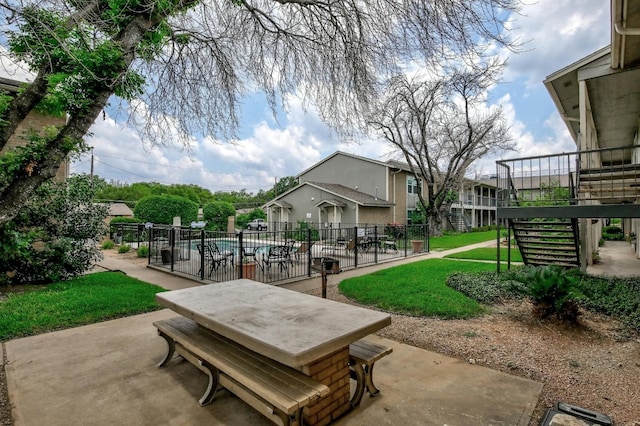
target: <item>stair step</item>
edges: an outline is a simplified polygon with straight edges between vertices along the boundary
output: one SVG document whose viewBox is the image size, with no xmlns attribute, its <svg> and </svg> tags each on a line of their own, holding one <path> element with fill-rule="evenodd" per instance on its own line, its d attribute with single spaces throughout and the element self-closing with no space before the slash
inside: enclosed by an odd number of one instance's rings
<svg viewBox="0 0 640 426">
<path fill-rule="evenodd" d="M 569 235 L 550 235 L 528 234 L 518 234 L 515 236 L 521 240 L 526 239 L 540 241 L 542 244 L 546 239 L 555 240 L 562 240 L 573 241 L 573 234 Z"/>
<path fill-rule="evenodd" d="M 574 238 L 566 238 L 567 242 L 555 240 L 543 241 L 542 242 L 540 238 L 536 238 L 531 236 L 519 236 L 519 240 L 518 240 L 521 245 L 525 244 L 527 245 L 534 244 L 544 246 L 546 247 L 551 246 L 574 246 Z"/>
<path fill-rule="evenodd" d="M 527 245 L 521 244 L 519 249 L 522 251 L 531 252 L 535 251 L 550 252 L 576 252 L 575 246 L 548 247 L 534 246 Z"/>
<path fill-rule="evenodd" d="M 529 260 L 542 259 L 547 259 L 556 258 L 560 260 L 567 259 L 573 260 L 577 257 L 575 252 L 571 253 L 546 253 L 534 252 L 520 251 L 521 255 Z"/>
<path fill-rule="evenodd" d="M 575 268 L 579 266 L 579 263 L 568 263 L 555 261 L 552 261 L 548 262 L 529 262 L 526 264 L 533 266 L 540 266 L 555 265 L 565 267 Z"/>
<path fill-rule="evenodd" d="M 540 227 L 535 228 L 531 227 L 522 227 L 516 226 L 514 227 L 513 228 L 514 232 L 520 231 L 537 232 L 547 232 L 560 233 L 562 232 L 573 233 L 573 228 L 571 227 L 554 228 L 552 227 L 544 227 L 540 228 Z"/>
<path fill-rule="evenodd" d="M 578 259 L 575 259 L 576 258 L 575 254 L 572 256 L 559 256 L 551 255 L 547 256 L 543 255 L 534 255 L 526 256 L 526 253 L 525 256 L 528 262 L 526 263 L 530 263 L 538 261 L 546 261 L 550 262 L 557 261 L 565 261 L 567 257 L 572 258 L 573 258 L 577 261 L 575 262 L 579 264 Z"/>
<path fill-rule="evenodd" d="M 549 225 L 555 225 L 572 226 L 572 222 L 570 221 L 536 221 L 516 220 L 511 223 L 514 225 L 534 225 L 538 226 Z"/>
</svg>

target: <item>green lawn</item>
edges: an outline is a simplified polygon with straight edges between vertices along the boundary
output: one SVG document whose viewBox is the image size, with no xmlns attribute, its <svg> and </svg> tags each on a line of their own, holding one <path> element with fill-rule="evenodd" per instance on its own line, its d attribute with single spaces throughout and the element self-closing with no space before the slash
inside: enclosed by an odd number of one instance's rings
<svg viewBox="0 0 640 426">
<path fill-rule="evenodd" d="M 76 279 L 43 286 L 31 286 L 33 290 L 18 294 L 12 294 L 4 301 L 0 303 L 0 341 L 57 330 L 160 309 L 154 298 L 155 294 L 165 290 L 158 286 L 152 285 L 117 272 L 100 272 L 86 275 Z"/>
<path fill-rule="evenodd" d="M 479 315 L 485 312 L 485 308 L 480 304 L 446 285 L 446 279 L 449 274 L 455 271 L 467 272 L 476 271 L 495 271 L 495 264 L 472 262 L 465 262 L 443 259 L 429 259 L 378 271 L 368 275 L 346 279 L 339 284 L 340 291 L 347 296 L 363 304 L 374 306 L 384 310 L 418 316 L 436 316 L 444 318 L 467 318 Z"/>
<path fill-rule="evenodd" d="M 430 237 L 430 251 L 439 251 L 451 249 L 473 244 L 494 240 L 497 238 L 497 234 L 495 230 L 490 231 L 463 233 L 458 234 L 446 235 L 439 237 Z"/>
<path fill-rule="evenodd" d="M 447 255 L 446 258 L 461 259 L 492 261 L 497 261 L 497 251 L 495 247 L 485 247 L 481 248 L 478 248 L 466 251 Z M 520 252 L 517 248 L 511 248 L 511 262 L 523 262 Z M 508 249 L 505 247 L 501 247 L 500 252 L 501 262 L 506 262 L 507 260 Z"/>
</svg>

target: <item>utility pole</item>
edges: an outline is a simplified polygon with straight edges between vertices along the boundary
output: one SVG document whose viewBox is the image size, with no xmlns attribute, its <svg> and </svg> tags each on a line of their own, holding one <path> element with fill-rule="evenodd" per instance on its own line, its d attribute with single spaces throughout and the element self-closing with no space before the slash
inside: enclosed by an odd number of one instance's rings
<svg viewBox="0 0 640 426">
<path fill-rule="evenodd" d="M 92 147 L 91 153 L 91 157 L 90 174 L 90 181 L 92 187 L 93 185 L 94 167 L 94 158 L 93 149 Z"/>
</svg>

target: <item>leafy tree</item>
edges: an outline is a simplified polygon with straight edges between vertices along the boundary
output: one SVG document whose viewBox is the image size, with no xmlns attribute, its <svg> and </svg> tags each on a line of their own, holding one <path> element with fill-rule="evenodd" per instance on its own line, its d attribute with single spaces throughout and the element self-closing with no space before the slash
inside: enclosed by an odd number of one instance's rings
<svg viewBox="0 0 640 426">
<path fill-rule="evenodd" d="M 2 43 L 11 60 L 23 61 L 36 77 L 13 98 L 0 95 L 0 150 L 4 147 L 32 109 L 67 115 L 67 123 L 36 138 L 31 136 L 25 149 L 15 150 L 3 159 L 0 169 L 0 225 L 9 222 L 42 184 L 56 174 L 60 164 L 68 155 L 87 149 L 82 138 L 108 105 L 122 104 L 118 110 L 129 114 L 128 125 L 136 129 L 144 141 L 159 144 L 190 140 L 192 133 L 222 139 L 233 136 L 238 125 L 238 97 L 248 89 L 263 90 L 275 111 L 277 104 L 303 88 L 304 102 L 313 102 L 323 119 L 346 133 L 352 126 L 357 112 L 364 111 L 376 94 L 377 84 L 404 61 L 423 60 L 432 63 L 471 53 L 478 43 L 514 47 L 502 22 L 521 6 L 518 0 L 400 0 L 360 1 L 297 0 L 283 1 L 261 0 L 156 0 L 132 1 L 8 0 L 0 4 L 6 30 Z"/>
<path fill-rule="evenodd" d="M 188 224 L 197 220 L 198 210 L 198 204 L 188 199 L 182 197 L 171 195 L 153 195 L 141 199 L 136 205 L 134 212 L 135 217 L 144 222 L 151 222 L 157 224 L 173 224 L 173 217 L 181 217 L 182 224 Z"/>
<path fill-rule="evenodd" d="M 504 64 L 492 59 L 471 67 L 464 67 L 442 72 L 440 76 L 434 72 L 428 77 L 409 79 L 405 74 L 396 76 L 390 83 L 380 101 L 373 108 L 366 122 L 374 132 L 396 149 L 409 165 L 414 175 L 419 179 L 420 187 L 418 194 L 419 200 L 434 235 L 442 235 L 444 217 L 455 200 L 465 174 L 474 161 L 485 155 L 513 148 L 501 109 L 496 107 L 481 113 L 486 97 L 486 90 L 498 81 Z"/>
<path fill-rule="evenodd" d="M 203 212 L 204 220 L 207 221 L 207 228 L 214 230 L 226 230 L 228 218 L 230 216 L 235 216 L 235 207 L 230 203 L 222 201 L 218 201 L 204 205 Z"/>
<path fill-rule="evenodd" d="M 98 241 L 106 232 L 105 218 L 108 212 L 106 206 L 92 203 L 94 189 L 88 175 L 72 176 L 66 183 L 50 181 L 37 188 L 36 193 L 12 220 L 0 226 L 0 284 L 33 283 L 46 283 L 71 278 L 86 272 L 101 255 L 98 246 Z"/>
</svg>

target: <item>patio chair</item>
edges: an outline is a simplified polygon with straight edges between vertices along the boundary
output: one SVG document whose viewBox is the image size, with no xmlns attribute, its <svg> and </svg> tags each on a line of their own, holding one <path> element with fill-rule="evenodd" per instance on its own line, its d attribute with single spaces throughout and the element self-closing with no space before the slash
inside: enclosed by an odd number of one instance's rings
<svg viewBox="0 0 640 426">
<path fill-rule="evenodd" d="M 200 275 L 205 264 L 209 264 L 208 278 L 212 276 L 213 271 L 217 271 L 220 266 L 226 267 L 228 259 L 230 259 L 231 265 L 234 266 L 234 255 L 233 251 L 221 251 L 215 242 L 206 242 L 204 249 L 204 263 L 200 265 L 198 275 Z M 201 244 L 196 244 L 200 255 L 202 256 L 202 248 Z"/>
<path fill-rule="evenodd" d="M 290 247 L 291 246 L 287 245 L 270 246 L 268 252 L 263 257 L 263 265 L 262 270 L 266 269 L 268 274 L 269 278 L 271 278 L 271 269 L 272 265 L 277 265 L 281 273 L 286 271 L 287 278 L 289 275 L 289 264 L 292 264 Z"/>
<path fill-rule="evenodd" d="M 308 253 L 309 253 L 315 242 L 313 240 L 310 244 L 306 241 L 301 243 L 301 245 L 297 247 L 293 253 L 294 255 L 296 260 L 299 260 L 300 256 L 304 256 Z"/>
</svg>

